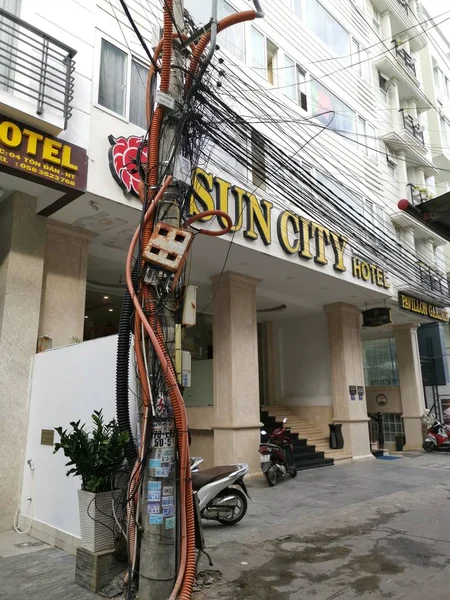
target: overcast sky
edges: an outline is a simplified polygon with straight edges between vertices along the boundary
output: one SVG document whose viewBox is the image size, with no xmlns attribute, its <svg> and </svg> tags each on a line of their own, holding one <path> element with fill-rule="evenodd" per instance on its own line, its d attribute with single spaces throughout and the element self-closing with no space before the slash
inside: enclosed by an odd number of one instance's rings
<svg viewBox="0 0 450 600">
<path fill-rule="evenodd" d="M 445 19 L 449 19 L 447 21 L 443 22 L 440 28 L 447 37 L 450 42 L 450 4 L 445 0 L 423 0 L 423 4 L 429 13 L 434 17 L 439 17 L 437 20 L 438 24 Z"/>
</svg>

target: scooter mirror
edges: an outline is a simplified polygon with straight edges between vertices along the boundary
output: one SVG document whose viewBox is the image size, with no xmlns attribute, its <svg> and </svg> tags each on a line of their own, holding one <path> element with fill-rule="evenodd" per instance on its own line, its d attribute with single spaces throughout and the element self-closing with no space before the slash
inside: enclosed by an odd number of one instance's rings
<svg viewBox="0 0 450 600">
<path fill-rule="evenodd" d="M 265 435 L 268 433 L 264 430 L 261 430 L 261 435 Z"/>
<path fill-rule="evenodd" d="M 286 423 L 288 420 L 286 416 L 283 420 L 283 424 L 287 424 Z"/>
</svg>

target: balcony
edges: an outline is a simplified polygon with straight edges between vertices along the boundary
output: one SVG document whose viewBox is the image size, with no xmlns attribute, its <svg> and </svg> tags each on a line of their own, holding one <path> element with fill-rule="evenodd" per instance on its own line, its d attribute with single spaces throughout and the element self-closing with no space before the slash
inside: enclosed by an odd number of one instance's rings
<svg viewBox="0 0 450 600">
<path fill-rule="evenodd" d="M 372 4 L 381 15 L 387 11 L 390 13 L 391 28 L 393 37 L 400 36 L 405 36 L 409 38 L 412 51 L 418 51 L 425 47 L 427 43 L 427 37 L 426 33 L 420 24 L 421 20 L 420 14 L 416 14 L 414 5 L 416 0 L 407 1 L 409 0 L 372 0 Z"/>
<path fill-rule="evenodd" d="M 410 202 L 414 207 L 433 198 L 435 196 L 425 187 L 410 183 L 407 185 L 408 191 L 408 198 Z"/>
<path fill-rule="evenodd" d="M 434 295 L 448 296 L 448 283 L 446 277 L 431 267 L 421 262 L 417 265 L 419 277 L 419 281 L 424 293 L 431 293 Z"/>
<path fill-rule="evenodd" d="M 375 63 L 375 67 L 389 80 L 395 80 L 398 89 L 399 99 L 401 101 L 415 100 L 421 110 L 426 110 L 431 109 L 433 105 L 424 92 L 418 79 L 414 59 L 407 51 L 394 41 L 394 48 L 389 52 L 382 54 Z"/>
<path fill-rule="evenodd" d="M 436 171 L 431 159 L 431 155 L 425 144 L 424 128 L 420 123 L 403 109 L 400 109 L 399 116 L 396 120 L 394 130 L 382 136 L 383 141 L 396 152 L 404 153 L 409 165 L 417 165 L 423 168 L 426 177 L 434 176 Z"/>
<path fill-rule="evenodd" d="M 19 18 L 0 8 L 0 110 L 10 117 L 42 129 L 56 135 L 66 128 L 72 113 L 72 104 L 74 93 L 74 75 L 75 65 L 74 58 L 76 51 Z"/>
</svg>

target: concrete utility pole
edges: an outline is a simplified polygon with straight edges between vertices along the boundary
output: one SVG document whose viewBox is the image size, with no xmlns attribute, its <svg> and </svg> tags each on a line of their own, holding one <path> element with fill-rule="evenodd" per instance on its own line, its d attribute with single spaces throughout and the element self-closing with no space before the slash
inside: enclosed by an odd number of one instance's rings
<svg viewBox="0 0 450 600">
<path fill-rule="evenodd" d="M 139 576 L 139 600 L 168 600 L 174 586 L 178 569 L 180 538 L 179 533 L 179 508 L 178 494 L 175 423 L 171 416 L 152 418 L 149 460 L 144 466 L 145 472 L 141 500 L 141 520 L 144 530 L 141 538 Z M 160 220 L 179 228 L 181 218 L 178 200 L 181 193 L 175 180 L 161 200 L 156 221 Z M 172 69 L 169 94 L 175 101 L 175 111 L 182 107 L 183 86 L 183 68 L 184 61 L 181 45 L 175 40 L 171 63 L 176 67 Z M 173 151 L 173 146 L 176 133 L 176 123 L 170 123 L 170 109 L 167 108 L 160 146 L 160 174 L 164 173 Z M 164 314 L 168 351 L 175 364 L 175 335 L 176 313 L 165 307 Z M 184 0 L 173 0 L 173 15 L 179 31 L 184 31 Z M 173 308 L 175 298 L 172 293 L 168 298 L 168 307 Z M 170 405 L 170 399 L 165 397 L 166 405 Z M 159 398 L 153 398 L 155 404 Z"/>
</svg>

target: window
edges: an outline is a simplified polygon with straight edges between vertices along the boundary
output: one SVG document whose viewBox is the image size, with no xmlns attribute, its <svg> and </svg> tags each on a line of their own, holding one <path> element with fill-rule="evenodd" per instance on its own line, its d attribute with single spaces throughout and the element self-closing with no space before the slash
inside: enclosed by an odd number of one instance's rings
<svg viewBox="0 0 450 600">
<path fill-rule="evenodd" d="M 397 165 L 397 158 L 395 152 L 385 144 L 386 161 L 389 169 L 392 175 L 395 175 L 395 173 Z"/>
<path fill-rule="evenodd" d="M 366 386 L 398 386 L 399 382 L 396 355 L 395 338 L 382 338 L 384 339 L 369 340 L 363 341 L 363 353 L 365 376 Z"/>
<path fill-rule="evenodd" d="M 402 416 L 400 414 L 390 413 L 383 413 L 383 426 L 384 436 L 385 442 L 391 443 L 395 443 L 396 439 L 395 440 L 396 436 L 400 435 L 404 436 L 404 428 Z M 379 427 L 376 418 L 372 422 L 373 429 L 373 433 L 375 440 L 378 440 L 378 431 Z"/>
<path fill-rule="evenodd" d="M 120 115 L 125 117 L 126 99 L 127 59 L 127 54 L 102 38 L 101 55 L 99 91 L 98 100 L 99 104 Z"/>
<path fill-rule="evenodd" d="M 368 123 L 360 116 L 358 116 L 358 143 L 363 153 L 371 159 L 377 161 L 378 157 L 377 146 L 376 131 L 374 127 Z"/>
<path fill-rule="evenodd" d="M 131 64 L 131 79 L 130 108 L 129 121 L 145 129 L 147 128 L 146 107 L 146 84 L 148 77 L 148 69 L 132 59 Z"/>
<path fill-rule="evenodd" d="M 252 184 L 262 190 L 266 189 L 267 170 L 265 146 L 265 141 L 262 135 L 256 131 L 252 131 L 251 136 L 252 169 Z"/>
<path fill-rule="evenodd" d="M 300 19 L 302 16 L 302 11 L 301 4 L 302 0 L 293 0 L 293 10 L 296 16 L 298 16 Z"/>
<path fill-rule="evenodd" d="M 148 73 L 148 68 L 139 63 L 128 54 L 102 38 L 101 47 L 98 104 L 119 115 L 126 118 L 132 123 L 144 129 L 147 129 L 146 112 L 146 93 Z"/>
<path fill-rule="evenodd" d="M 446 118 L 442 116 L 440 116 L 440 123 L 442 139 L 442 144 L 448 151 L 450 144 L 450 125 Z"/>
<path fill-rule="evenodd" d="M 265 78 L 273 85 L 275 82 L 275 71 L 277 67 L 276 63 L 277 59 L 278 50 L 277 46 L 252 26 L 252 66 Z"/>
<path fill-rule="evenodd" d="M 381 17 L 379 12 L 373 7 L 372 8 L 372 21 L 373 27 L 376 33 L 380 35 L 381 29 Z"/>
<path fill-rule="evenodd" d="M 291 59 L 285 55 L 284 58 L 284 93 L 295 102 L 300 105 L 303 110 L 308 111 L 308 103 L 306 89 L 306 72 Z"/>
<path fill-rule="evenodd" d="M 370 77 L 369 72 L 368 56 L 367 51 L 363 49 L 361 45 L 356 39 L 352 38 L 351 43 L 351 59 L 353 67 L 353 71 L 358 75 L 368 81 Z"/>
<path fill-rule="evenodd" d="M 388 93 L 391 83 L 390 79 L 388 78 L 380 72 L 378 72 L 378 77 L 380 90 L 386 95 Z"/>
<path fill-rule="evenodd" d="M 245 30 L 243 22 L 229 27 L 218 34 L 218 42 L 221 47 L 241 61 L 245 63 Z M 223 0 L 219 0 L 218 5 L 218 21 L 236 12 L 228 3 Z M 196 0 L 195 0 L 196 4 L 202 4 Z"/>
<path fill-rule="evenodd" d="M 333 94 L 316 80 L 312 80 L 310 84 L 311 88 L 311 109 L 321 123 L 329 127 L 329 129 L 345 134 L 354 136 L 356 133 L 356 127 L 355 112 Z"/>
<path fill-rule="evenodd" d="M 364 219 L 365 227 L 371 231 L 372 232 L 373 232 L 374 220 L 374 204 L 370 200 L 366 199 L 364 201 Z"/>
<path fill-rule="evenodd" d="M 219 46 L 243 62 L 245 61 L 245 35 L 244 24 L 240 23 L 226 29 L 219 34 L 217 39 Z M 185 8 L 196 22 L 203 25 L 207 23 L 211 20 L 212 12 L 212 0 L 185 0 L 184 4 Z M 224 0 L 218 0 L 218 21 L 236 12 L 230 4 Z"/>
<path fill-rule="evenodd" d="M 337 56 L 346 57 L 350 54 L 350 38 L 349 34 L 331 14 L 316 0 L 309 0 L 306 21 L 308 26 Z"/>
</svg>

